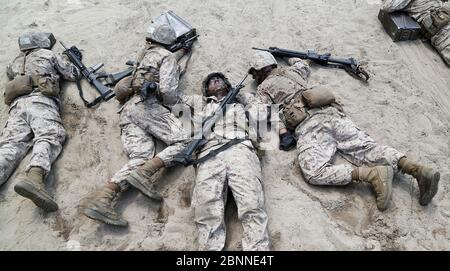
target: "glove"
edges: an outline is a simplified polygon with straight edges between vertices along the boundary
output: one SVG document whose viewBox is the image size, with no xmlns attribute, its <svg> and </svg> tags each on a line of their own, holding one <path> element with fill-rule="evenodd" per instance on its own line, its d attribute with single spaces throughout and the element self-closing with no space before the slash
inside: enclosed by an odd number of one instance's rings
<svg viewBox="0 0 450 271">
<path fill-rule="evenodd" d="M 296 141 L 294 137 L 291 132 L 287 132 L 280 135 L 280 140 L 279 149 L 281 150 L 288 151 L 292 149 L 292 148 L 296 146 Z"/>
<path fill-rule="evenodd" d="M 192 48 L 193 44 L 193 41 L 189 41 L 191 42 L 184 43 L 182 48 L 184 48 L 182 49 L 186 52 L 185 53 L 189 52 Z"/>
<path fill-rule="evenodd" d="M 147 98 L 150 92 L 152 92 L 156 90 L 157 89 L 157 85 L 155 82 L 151 81 L 146 81 L 142 87 L 140 93 L 140 95 L 141 101 L 145 101 Z"/>
</svg>

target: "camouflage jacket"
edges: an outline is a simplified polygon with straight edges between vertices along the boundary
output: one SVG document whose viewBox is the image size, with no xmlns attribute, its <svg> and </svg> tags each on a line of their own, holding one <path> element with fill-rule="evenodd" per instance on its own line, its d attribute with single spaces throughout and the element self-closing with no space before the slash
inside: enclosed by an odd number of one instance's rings
<svg viewBox="0 0 450 271">
<path fill-rule="evenodd" d="M 24 74 L 31 75 L 37 75 L 53 77 L 59 81 L 61 75 L 64 80 L 76 81 L 80 75 L 78 69 L 70 62 L 64 59 L 61 55 L 57 54 L 50 50 L 44 49 L 36 49 L 30 51 L 26 56 Z M 25 54 L 21 54 L 12 61 L 7 67 L 7 75 L 10 80 L 14 79 L 17 75 L 21 75 L 23 72 L 24 58 Z"/>
<path fill-rule="evenodd" d="M 294 96 L 298 92 L 307 89 L 307 81 L 310 74 L 310 69 L 308 64 L 299 58 L 290 58 L 288 61 L 290 67 L 281 67 L 274 69 L 264 81 L 257 87 L 256 98 L 258 103 L 269 104 L 281 104 L 288 99 Z"/>
<path fill-rule="evenodd" d="M 247 116 L 245 110 L 245 106 L 240 103 L 232 103 L 227 106 L 224 116 L 217 121 L 212 132 L 211 132 L 207 138 L 208 142 L 203 146 L 201 151 L 204 151 L 208 149 L 219 147 L 232 139 L 239 138 L 237 139 L 249 138 L 249 132 Z M 203 95 L 181 95 L 182 102 L 190 107 L 193 111 L 192 121 L 194 124 L 194 133 L 199 132 L 201 129 L 202 122 L 207 118 L 213 115 L 218 108 L 222 99 L 218 99 L 213 96 L 205 98 Z M 248 147 L 253 148 L 252 142 L 249 140 L 242 143 Z"/>
<path fill-rule="evenodd" d="M 59 90 L 60 77 L 66 80 L 75 81 L 79 78 L 80 74 L 79 69 L 69 61 L 63 58 L 61 55 L 57 54 L 50 50 L 44 49 L 35 49 L 27 52 L 26 56 L 22 53 L 11 62 L 7 67 L 7 75 L 10 80 L 12 80 L 19 75 L 38 75 L 44 77 L 51 77 L 52 81 L 56 84 L 58 93 L 59 95 L 60 88 Z M 30 96 L 45 96 L 39 91 L 34 91 L 27 95 Z M 59 107 L 60 106 L 60 102 L 57 96 L 50 97 L 55 100 Z M 10 108 L 13 108 L 17 102 L 17 100 L 10 105 Z"/>
<path fill-rule="evenodd" d="M 168 106 L 173 105 L 178 101 L 178 86 L 180 77 L 181 69 L 177 61 L 177 56 L 171 52 L 160 46 L 156 45 L 150 45 L 138 67 L 138 73 L 142 73 L 144 74 L 149 70 L 153 70 L 157 73 L 155 78 L 159 85 L 157 93 L 163 104 Z M 157 99 L 156 95 L 152 94 L 148 99 Z"/>
<path fill-rule="evenodd" d="M 440 8 L 444 3 L 440 0 L 384 0 L 381 9 L 387 12 L 392 12 L 401 10 L 406 12 L 415 19 L 420 23 L 429 12 Z"/>
</svg>

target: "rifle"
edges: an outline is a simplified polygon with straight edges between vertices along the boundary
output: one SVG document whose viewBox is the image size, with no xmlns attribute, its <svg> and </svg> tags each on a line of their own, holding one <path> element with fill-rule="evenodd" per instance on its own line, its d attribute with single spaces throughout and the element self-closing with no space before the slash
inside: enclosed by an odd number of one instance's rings
<svg viewBox="0 0 450 271">
<path fill-rule="evenodd" d="M 105 83 L 105 86 L 113 86 L 122 79 L 132 74 L 132 73 L 134 69 L 133 67 L 129 67 L 129 68 L 123 71 L 112 73 L 99 73 L 97 79 L 104 79 Z"/>
<path fill-rule="evenodd" d="M 311 60 L 320 65 L 343 69 L 352 76 L 360 80 L 367 82 L 370 76 L 358 63 L 354 58 L 342 59 L 332 58 L 330 53 L 320 54 L 314 51 L 309 50 L 305 53 L 291 50 L 274 47 L 269 47 L 269 49 L 265 49 L 257 48 L 253 47 L 254 50 L 266 51 L 270 53 L 276 57 L 294 57 L 303 59 L 307 59 Z"/>
<path fill-rule="evenodd" d="M 93 85 L 100 94 L 100 95 L 91 102 L 84 99 L 83 92 L 79 81 L 77 81 L 77 88 L 78 86 L 80 96 L 87 107 L 91 107 L 97 104 L 102 100 L 107 101 L 115 96 L 115 95 L 112 89 L 102 84 L 99 80 L 102 76 L 95 73 L 105 64 L 101 63 L 88 68 L 81 62 L 82 55 L 78 48 L 74 46 L 68 48 L 60 41 L 61 45 L 65 48 L 64 54 L 66 54 L 71 62 L 79 69 L 81 73 L 88 81 L 92 85 Z"/>
<path fill-rule="evenodd" d="M 200 36 L 197 34 L 196 34 L 195 35 L 187 39 L 182 40 L 168 47 L 167 49 L 172 52 L 175 52 L 181 49 L 182 48 L 190 46 L 193 41 L 198 40 L 196 39 Z"/>
<path fill-rule="evenodd" d="M 200 35 L 196 34 L 196 30 L 195 28 L 190 31 L 177 39 L 176 44 L 175 42 L 172 46 L 171 44 L 167 49 L 173 53 L 183 48 L 189 48 L 188 56 L 183 69 L 181 72 L 180 77 L 184 74 L 188 67 L 189 62 L 192 56 L 192 52 L 191 48 L 194 42 L 199 36 Z"/>
<path fill-rule="evenodd" d="M 248 73 L 238 85 L 231 89 L 227 94 L 220 104 L 217 110 L 213 114 L 203 121 L 202 125 L 201 138 L 196 139 L 192 140 L 186 148 L 179 154 L 175 156 L 173 162 L 185 166 L 185 167 L 195 163 L 196 161 L 192 157 L 195 151 L 196 151 L 207 141 L 206 139 L 209 134 L 212 130 L 215 124 L 220 118 L 224 116 L 226 109 L 226 105 L 232 103 L 235 99 L 239 92 L 245 85 L 243 85 L 248 75 Z"/>
</svg>

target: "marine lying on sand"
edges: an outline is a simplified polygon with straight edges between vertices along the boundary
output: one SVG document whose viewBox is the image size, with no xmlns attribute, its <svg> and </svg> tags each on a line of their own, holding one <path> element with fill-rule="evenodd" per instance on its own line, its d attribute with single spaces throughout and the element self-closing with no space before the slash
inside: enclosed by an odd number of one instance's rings
<svg viewBox="0 0 450 271">
<path fill-rule="evenodd" d="M 9 117 L 0 137 L 0 185 L 6 182 L 20 162 L 32 146 L 31 158 L 24 171 L 19 174 L 14 189 L 18 194 L 31 200 L 46 212 L 52 212 L 57 210 L 58 206 L 46 189 L 44 182 L 52 164 L 60 154 L 66 135 L 60 115 L 60 79 L 74 81 L 79 78 L 80 73 L 76 67 L 60 55 L 50 51 L 56 41 L 52 33 L 28 32 L 19 37 L 19 45 L 21 53 L 7 68 L 7 75 L 10 80 L 5 86 L 5 103 L 10 106 Z"/>
<path fill-rule="evenodd" d="M 289 67 L 280 67 L 274 57 L 266 52 L 258 52 L 253 58 L 249 72 L 257 82 L 256 95 L 247 93 L 241 103 L 250 107 L 249 116 L 257 120 L 260 116 L 250 115 L 269 104 L 282 105 L 279 114 L 281 120 L 280 141 L 283 150 L 297 145 L 299 166 L 307 182 L 316 185 L 344 185 L 365 182 L 374 186 L 377 208 L 384 211 L 391 200 L 393 172 L 409 173 L 417 180 L 420 192 L 419 204 L 427 205 L 437 193 L 440 176 L 438 171 L 408 159 L 404 154 L 390 147 L 380 145 L 355 125 L 335 102 L 335 98 L 319 89 L 306 90 L 311 71 L 307 62 L 294 58 L 288 59 Z M 192 48 L 188 46 L 176 54 L 166 50 L 177 38 L 170 25 L 155 23 L 150 27 L 145 47 L 138 57 L 138 63 L 134 73 L 117 84 L 115 90 L 116 96 L 123 105 L 120 114 L 120 126 L 123 145 L 130 159 L 128 163 L 98 189 L 83 200 L 83 213 L 91 219 L 118 226 L 127 226 L 127 222 L 115 211 L 114 204 L 119 195 L 131 186 L 137 189 L 155 202 L 160 202 L 164 199 L 157 191 L 157 179 L 152 176 L 162 168 L 174 166 L 174 157 L 184 150 L 189 141 L 189 133 L 169 109 L 181 100 L 189 105 L 187 96 L 180 92 L 178 85 L 182 73 L 177 61 Z M 77 80 L 80 74 L 77 68 L 61 56 L 50 51 L 54 43 L 53 35 L 41 33 L 27 33 L 19 39 L 19 45 L 24 53 L 13 61 L 7 69 L 10 80 L 6 89 L 5 101 L 10 107 L 10 116 L 0 138 L 0 185 L 5 182 L 34 143 L 31 159 L 24 172 L 19 175 L 15 190 L 19 194 L 30 199 L 47 212 L 56 211 L 59 207 L 45 189 L 44 180 L 62 149 L 65 133 L 60 116 L 59 83 L 60 77 L 67 80 Z M 269 246 L 267 230 L 267 221 L 259 160 L 255 153 L 256 144 L 247 140 L 223 151 L 218 156 L 199 165 L 194 193 L 193 205 L 196 210 L 195 220 L 198 227 L 200 248 L 207 250 L 221 250 L 224 246 L 225 231 L 223 218 L 224 202 L 224 191 L 211 192 L 211 182 L 220 187 L 230 186 L 233 193 L 242 197 L 236 200 L 244 228 L 244 250 L 267 250 Z M 230 90 L 230 85 L 224 74 L 214 73 L 207 77 L 202 88 L 204 96 L 210 99 L 205 108 L 217 106 L 218 101 Z M 337 150 L 346 154 L 359 166 L 355 168 L 349 165 L 332 165 L 331 161 Z M 235 104 L 230 115 L 247 118 L 241 105 Z M 166 143 L 167 148 L 155 155 L 155 138 Z M 197 155 L 209 148 L 217 138 L 230 138 L 229 134 L 225 133 L 210 140 Z M 217 123 L 221 131 L 227 132 L 227 124 L 234 128 L 237 123 Z M 316 94 L 329 102 L 318 102 L 319 106 L 315 106 Z M 233 172 L 234 179 L 225 179 L 229 172 Z M 250 223 L 256 219 L 258 223 Z"/>
</svg>

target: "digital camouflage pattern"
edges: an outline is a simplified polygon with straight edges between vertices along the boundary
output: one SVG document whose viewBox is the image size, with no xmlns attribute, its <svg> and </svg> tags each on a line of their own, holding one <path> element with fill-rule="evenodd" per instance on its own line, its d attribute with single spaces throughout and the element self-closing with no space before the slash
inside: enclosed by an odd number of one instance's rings
<svg viewBox="0 0 450 271">
<path fill-rule="evenodd" d="M 273 55 L 267 52 L 263 51 L 257 51 L 253 56 L 251 60 L 250 67 L 248 71 L 248 73 L 252 74 L 255 70 L 260 70 L 266 67 L 274 65 L 275 66 L 277 65 L 277 61 Z"/>
<path fill-rule="evenodd" d="M 290 98 L 292 98 L 297 92 L 305 90 L 307 87 L 307 81 L 311 72 L 309 65 L 303 60 L 299 58 L 290 58 L 288 62 L 290 66 L 286 67 L 279 67 L 273 70 L 268 76 L 257 88 L 256 98 L 260 102 L 266 104 L 281 104 Z"/>
<path fill-rule="evenodd" d="M 441 0 L 384 0 L 382 4 L 382 8 L 381 9 L 387 12 L 392 12 L 401 10 L 406 12 L 415 19 L 420 22 L 428 12 L 439 8 L 443 5 Z"/>
<path fill-rule="evenodd" d="M 180 67 L 174 54 L 160 46 L 156 45 L 150 45 L 143 56 L 143 58 L 139 65 L 136 80 L 142 80 L 148 71 L 155 80 L 159 82 L 158 90 L 154 93 L 150 93 L 148 97 L 145 101 L 141 101 L 139 95 L 134 96 L 124 104 L 120 111 L 120 123 L 122 143 L 130 161 L 120 169 L 111 179 L 112 182 L 119 184 L 122 190 L 128 189 L 129 185 L 125 179 L 129 174 L 148 159 L 153 158 L 155 154 L 155 139 L 159 139 L 169 146 L 157 155 L 162 160 L 166 166 L 170 166 L 172 157 L 183 149 L 187 142 L 189 135 L 183 128 L 181 122 L 165 107 L 171 107 L 178 101 L 179 95 L 178 85 L 180 77 Z M 127 77 L 121 80 L 129 80 Z"/>
<path fill-rule="evenodd" d="M 136 95 L 126 103 L 121 112 L 120 117 L 121 137 L 123 146 L 130 160 L 111 179 L 111 181 L 120 185 L 122 190 L 126 190 L 129 186 L 125 180 L 129 174 L 148 159 L 153 158 L 155 154 L 155 138 L 165 143 L 168 146 L 156 156 L 162 160 L 166 166 L 171 166 L 171 162 L 174 155 L 179 153 L 186 145 L 190 136 L 184 129 L 180 120 L 175 117 L 168 109 L 152 99 L 148 99 L 143 102 L 140 101 L 140 97 Z"/>
<path fill-rule="evenodd" d="M 333 157 L 337 152 L 341 154 L 354 165 L 361 166 L 389 165 L 393 167 L 395 171 L 398 171 L 397 162 L 405 155 L 390 147 L 381 145 L 377 143 L 367 134 L 360 129 L 343 113 L 333 107 L 329 107 L 321 110 L 298 125 L 295 131 L 296 139 L 297 137 L 298 162 L 300 167 L 307 182 L 316 185 L 346 185 L 352 181 L 351 176 L 354 166 L 348 164 L 336 165 L 332 164 Z"/>
<path fill-rule="evenodd" d="M 389 12 L 400 11 L 404 11 L 406 12 L 420 23 L 429 16 L 430 12 L 436 10 L 440 8 L 444 5 L 444 2 L 440 0 L 384 0 L 382 7 L 382 10 Z M 450 66 L 450 22 L 449 22 L 430 38 L 432 44 L 440 54 L 446 63 Z M 448 5 L 450 3 L 445 3 Z"/>
<path fill-rule="evenodd" d="M 331 162 L 337 150 L 348 156 L 349 160 L 358 164 L 383 164 L 392 165 L 396 170 L 398 160 L 405 155 L 389 147 L 379 145 L 365 133 L 361 130 L 343 113 L 333 106 L 322 108 L 315 108 L 308 111 L 308 117 L 296 127 L 295 132 L 297 140 L 298 162 L 307 182 L 318 185 L 344 185 L 351 182 L 351 173 L 354 168 L 350 165 L 332 165 Z M 305 61 L 295 58 L 291 58 L 288 63 L 292 66 L 276 68 L 257 88 L 255 107 L 260 103 L 281 105 L 291 98 L 296 92 L 305 90 L 311 72 L 309 66 Z"/>
<path fill-rule="evenodd" d="M 254 100 L 247 97 L 245 100 L 250 101 L 256 105 L 265 104 L 269 105 L 274 104 L 282 106 L 286 102 L 293 98 L 296 93 L 307 89 L 308 81 L 311 71 L 307 62 L 299 58 L 289 58 L 288 62 L 290 66 L 286 67 L 278 67 L 272 71 L 264 81 L 257 87 L 257 91 Z M 280 129 L 285 128 L 285 124 L 281 122 L 276 123 Z M 279 119 L 283 119 L 284 117 L 281 111 L 279 113 Z M 250 112 L 255 112 L 253 111 L 250 103 Z M 261 52 L 268 54 L 267 52 Z"/>
<path fill-rule="evenodd" d="M 58 156 L 61 151 L 66 134 L 60 116 L 60 100 L 56 97 L 46 97 L 37 89 L 30 94 L 16 98 L 10 106 L 9 117 L 0 137 L 0 185 L 7 181 L 10 176 L 31 147 L 33 146 L 31 157 L 27 167 L 39 167 L 45 170 L 46 174 L 51 169 L 51 165 Z M 30 75 L 42 75 L 51 76 L 57 80 L 61 77 L 64 79 L 74 81 L 79 77 L 79 72 L 76 67 L 57 54 L 49 50 L 43 49 L 37 49 L 31 51 L 26 58 L 25 69 L 25 74 Z M 19 74 L 21 74 L 23 69 L 23 56 L 15 59 L 7 68 L 8 77 L 12 79 Z"/>
<path fill-rule="evenodd" d="M 150 45 L 149 49 L 145 53 L 143 58 L 139 65 L 136 80 L 140 80 L 147 75 L 145 73 L 152 73 L 151 78 L 157 77 L 155 81 L 159 83 L 156 93 L 151 93 L 147 99 L 156 102 L 161 101 L 163 105 L 170 106 L 176 104 L 178 100 L 178 86 L 180 77 L 181 69 L 178 63 L 175 55 L 159 45 Z"/>
<path fill-rule="evenodd" d="M 195 220 L 198 230 L 199 250 L 222 250 L 225 244 L 226 232 L 224 218 L 228 187 L 230 188 L 238 208 L 238 215 L 244 230 L 244 235 L 242 243 L 244 250 L 269 250 L 269 239 L 267 227 L 268 219 L 264 202 L 264 193 L 259 159 L 250 140 L 246 140 L 221 152 L 216 156 L 198 165 L 196 181 L 193 194 L 192 203 L 195 213 Z M 199 158 L 220 147 L 231 139 L 238 138 L 248 138 L 245 110 L 243 104 L 235 103 L 228 106 L 225 115 L 216 124 L 214 130 L 208 137 L 208 142 L 200 149 Z M 182 100 L 190 106 L 198 109 L 201 104 L 203 109 L 196 115 L 196 122 L 201 123 L 202 119 L 212 115 L 217 109 L 221 101 L 212 96 L 208 98 L 206 104 L 203 97 L 194 95 L 190 96 L 185 95 Z"/>
<path fill-rule="evenodd" d="M 244 231 L 242 243 L 243 250 L 258 251 L 264 251 L 269 250 L 269 239 L 267 227 L 268 217 L 265 209 L 263 185 L 261 175 L 260 162 L 254 151 L 243 144 L 238 144 L 220 153 L 216 156 L 199 165 L 197 169 L 197 174 L 192 201 L 198 233 L 199 250 L 222 250 L 225 244 L 226 232 L 224 218 L 228 187 L 230 188 L 237 206 L 239 219 L 242 223 Z"/>
</svg>

